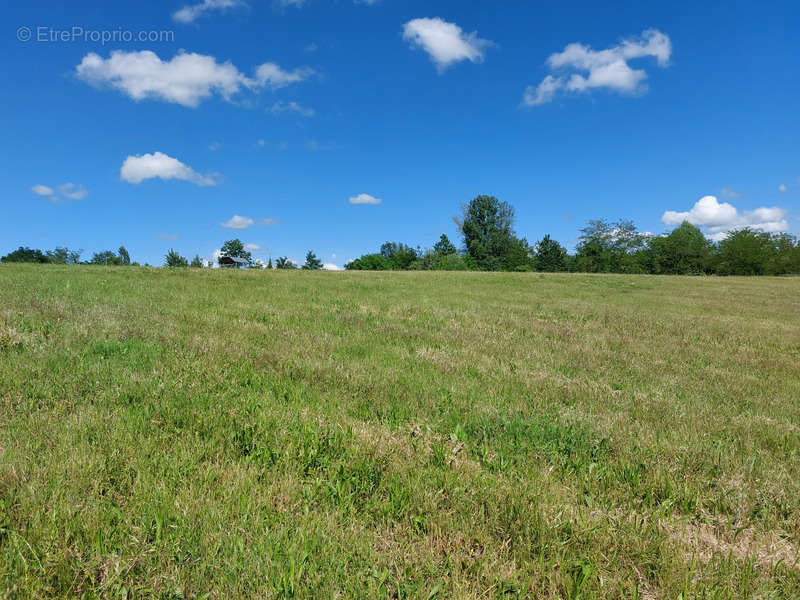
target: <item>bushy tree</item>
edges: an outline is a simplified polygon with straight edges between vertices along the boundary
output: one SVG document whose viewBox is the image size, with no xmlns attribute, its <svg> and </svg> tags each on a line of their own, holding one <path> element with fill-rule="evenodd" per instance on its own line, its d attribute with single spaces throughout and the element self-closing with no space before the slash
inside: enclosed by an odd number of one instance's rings
<svg viewBox="0 0 800 600">
<path fill-rule="evenodd" d="M 386 257 L 379 253 L 372 254 L 366 254 L 344 265 L 346 270 L 372 270 L 377 271 L 390 270 L 394 269 L 393 265 Z"/>
<path fill-rule="evenodd" d="M 248 264 L 252 263 L 252 256 L 250 252 L 246 250 L 243 243 L 238 239 L 234 239 L 225 242 L 222 246 L 220 250 L 221 255 L 233 258 L 240 258 L 246 260 Z"/>
<path fill-rule="evenodd" d="M 401 270 L 407 270 L 413 262 L 418 259 L 418 254 L 416 250 L 405 244 L 396 242 L 386 242 L 381 246 L 380 253 L 389 263 L 392 269 Z"/>
<path fill-rule="evenodd" d="M 189 264 L 186 258 L 182 256 L 173 249 L 170 249 L 165 256 L 165 266 L 172 268 L 188 267 Z"/>
<path fill-rule="evenodd" d="M 65 247 L 57 247 L 52 251 L 47 251 L 48 262 L 55 264 L 78 264 L 82 250 L 72 251 Z"/>
<path fill-rule="evenodd" d="M 602 219 L 598 220 L 590 220 L 582 230 L 576 254 L 576 265 L 578 270 L 590 272 L 644 273 L 648 271 L 647 263 L 649 258 L 646 242 L 646 237 L 637 232 L 635 225 L 630 220 L 620 220 L 613 224 Z"/>
<path fill-rule="evenodd" d="M 13 262 L 34 263 L 46 263 L 51 262 L 45 253 L 38 249 L 34 249 L 20 246 L 18 249 L 8 254 L 2 258 L 2 262 L 9 263 Z"/>
<path fill-rule="evenodd" d="M 302 267 L 303 270 L 320 270 L 323 268 L 323 264 L 314 253 L 313 251 L 309 250 L 307 253 L 304 265 Z"/>
<path fill-rule="evenodd" d="M 433 251 L 434 253 L 439 255 L 444 256 L 457 253 L 457 249 L 454 244 L 453 245 L 446 234 L 442 234 L 439 240 L 434 244 Z"/>
<path fill-rule="evenodd" d="M 268 271 L 273 269 L 273 263 L 270 255 L 267 266 Z"/>
<path fill-rule="evenodd" d="M 652 272 L 667 274 L 699 274 L 707 271 L 711 245 L 700 230 L 695 226 L 685 221 L 681 225 L 665 236 L 652 237 L 649 241 L 649 246 L 652 258 Z"/>
<path fill-rule="evenodd" d="M 552 239 L 549 234 L 543 237 L 536 245 L 536 267 L 538 271 L 553 272 L 562 272 L 567 270 L 567 250 L 557 241 Z"/>
<path fill-rule="evenodd" d="M 502 270 L 508 268 L 507 259 L 509 253 L 514 245 L 515 235 L 513 230 L 514 210 L 510 204 L 503 202 L 492 196 L 480 195 L 475 198 L 467 205 L 463 207 L 463 214 L 459 224 L 467 251 L 479 269 L 491 271 Z"/>
<path fill-rule="evenodd" d="M 120 246 L 118 253 L 119 258 L 122 265 L 127 266 L 131 264 L 130 256 L 125 246 Z"/>
<path fill-rule="evenodd" d="M 276 269 L 282 269 L 288 270 L 295 269 L 298 267 L 287 257 L 279 257 L 276 262 Z"/>
<path fill-rule="evenodd" d="M 111 250 L 106 250 L 104 251 L 94 253 L 89 263 L 94 265 L 117 266 L 123 266 L 123 259 Z"/>
<path fill-rule="evenodd" d="M 194 258 L 192 260 L 189 266 L 193 268 L 202 268 L 203 266 L 203 262 L 201 258 L 200 258 L 198 254 L 196 254 Z"/>
</svg>

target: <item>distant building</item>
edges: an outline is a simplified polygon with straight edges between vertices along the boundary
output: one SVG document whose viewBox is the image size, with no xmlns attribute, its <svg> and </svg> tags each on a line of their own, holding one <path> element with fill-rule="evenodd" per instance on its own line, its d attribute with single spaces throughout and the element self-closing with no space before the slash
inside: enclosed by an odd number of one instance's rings
<svg viewBox="0 0 800 600">
<path fill-rule="evenodd" d="M 239 257 L 220 256 L 218 259 L 218 263 L 220 268 L 245 268 L 249 267 L 249 263 L 246 259 L 238 258 Z"/>
</svg>

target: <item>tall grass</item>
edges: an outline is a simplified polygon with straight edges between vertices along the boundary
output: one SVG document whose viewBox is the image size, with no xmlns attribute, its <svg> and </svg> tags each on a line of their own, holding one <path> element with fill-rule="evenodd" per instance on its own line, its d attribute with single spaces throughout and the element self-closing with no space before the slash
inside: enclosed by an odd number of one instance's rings
<svg viewBox="0 0 800 600">
<path fill-rule="evenodd" d="M 254 272 L 5 265 L 0 268 L 0 597 L 217 598 L 797 598 L 800 591 L 800 284 L 793 279 L 450 273 L 368 273 Z"/>
</svg>

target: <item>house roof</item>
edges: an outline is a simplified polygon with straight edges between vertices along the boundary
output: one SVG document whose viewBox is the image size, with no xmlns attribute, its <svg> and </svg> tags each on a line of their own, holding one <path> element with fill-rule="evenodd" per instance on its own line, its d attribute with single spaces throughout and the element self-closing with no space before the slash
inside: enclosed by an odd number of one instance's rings
<svg viewBox="0 0 800 600">
<path fill-rule="evenodd" d="M 224 264 L 231 264 L 236 263 L 234 264 L 246 265 L 250 262 L 245 259 L 237 257 L 221 256 L 218 260 L 219 263 Z"/>
</svg>

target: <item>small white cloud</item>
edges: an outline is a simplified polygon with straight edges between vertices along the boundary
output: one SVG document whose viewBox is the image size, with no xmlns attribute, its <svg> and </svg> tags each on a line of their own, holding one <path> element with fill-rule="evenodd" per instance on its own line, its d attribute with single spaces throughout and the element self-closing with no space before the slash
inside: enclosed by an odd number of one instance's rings
<svg viewBox="0 0 800 600">
<path fill-rule="evenodd" d="M 256 69 L 255 79 L 259 86 L 269 85 L 273 89 L 277 89 L 288 86 L 293 83 L 297 83 L 307 79 L 314 74 L 314 70 L 306 67 L 297 69 L 290 71 L 283 70 L 278 64 L 269 62 L 263 64 Z"/>
<path fill-rule="evenodd" d="M 787 211 L 778 207 L 761 207 L 751 211 L 740 212 L 732 205 L 726 202 L 720 203 L 715 196 L 705 196 L 696 202 L 694 206 L 688 211 L 681 212 L 673 211 L 666 211 L 662 216 L 662 222 L 666 225 L 678 225 L 685 221 L 705 229 L 711 239 L 718 241 L 726 236 L 728 232 L 739 229 L 748 228 L 772 233 L 788 230 L 788 223 L 785 218 Z"/>
<path fill-rule="evenodd" d="M 643 31 L 639 38 L 625 40 L 619 44 L 608 49 L 596 51 L 585 45 L 578 43 L 568 44 L 562 52 L 553 54 L 547 60 L 548 67 L 557 75 L 547 75 L 538 86 L 529 86 L 524 93 L 523 106 L 535 106 L 549 102 L 560 92 L 586 93 L 594 89 L 604 88 L 627 94 L 640 94 L 647 90 L 644 81 L 648 76 L 644 70 L 631 68 L 627 61 L 651 56 L 656 59 L 658 66 L 667 68 L 672 51 L 671 40 L 667 35 L 654 29 Z"/>
<path fill-rule="evenodd" d="M 381 204 L 382 200 L 366 193 L 363 193 L 356 196 L 348 198 L 350 203 L 356 205 L 377 205 Z"/>
<path fill-rule="evenodd" d="M 742 193 L 734 189 L 727 187 L 723 187 L 720 191 L 720 195 L 725 198 L 732 199 L 737 199 L 742 197 Z"/>
<path fill-rule="evenodd" d="M 265 63 L 257 67 L 253 77 L 248 77 L 230 62 L 219 63 L 215 57 L 182 51 L 169 60 L 163 60 L 152 51 L 113 51 L 106 60 L 96 53 L 88 53 L 76 68 L 76 76 L 93 85 L 107 85 L 120 91 L 136 101 L 152 99 L 173 103 L 188 107 L 197 107 L 201 101 L 217 94 L 227 101 L 232 101 L 232 97 L 241 90 L 258 90 L 267 86 L 275 89 L 304 80 L 313 74 L 313 70 L 306 68 L 287 71 L 274 63 Z"/>
<path fill-rule="evenodd" d="M 246 244 L 245 245 L 245 249 L 251 251 L 256 251 L 261 250 L 261 246 L 257 244 L 253 243 L 248 243 Z"/>
<path fill-rule="evenodd" d="M 273 218 L 263 218 L 258 222 L 262 225 L 269 226 L 274 226 L 279 224 L 278 220 Z"/>
<path fill-rule="evenodd" d="M 64 197 L 71 200 L 80 200 L 85 198 L 89 195 L 87 189 L 82 185 L 77 185 L 73 183 L 64 183 L 58 189 L 60 194 Z"/>
<path fill-rule="evenodd" d="M 244 4 L 239 0 L 202 0 L 204 1 L 191 5 L 187 5 L 175 12 L 172 16 L 176 22 L 187 24 L 193 23 L 197 19 L 207 13 L 214 11 L 222 11 L 239 6 Z"/>
<path fill-rule="evenodd" d="M 217 183 L 212 175 L 202 175 L 180 161 L 161 152 L 134 156 L 130 155 L 126 158 L 120 170 L 121 179 L 130 183 L 138 184 L 147 179 L 158 178 L 165 180 L 174 179 L 187 181 L 200 186 L 213 186 Z"/>
<path fill-rule="evenodd" d="M 331 263 L 325 263 L 323 266 L 323 270 L 330 271 L 342 271 L 343 269 L 339 266 L 335 264 Z"/>
<path fill-rule="evenodd" d="M 255 223 L 253 219 L 249 217 L 240 216 L 235 214 L 232 218 L 226 221 L 219 224 L 224 228 L 240 230 L 246 229 L 254 225 Z"/>
<path fill-rule="evenodd" d="M 37 184 L 30 189 L 36 194 L 40 196 L 54 196 L 54 190 L 48 186 Z"/>
<path fill-rule="evenodd" d="M 313 108 L 308 107 L 304 107 L 295 102 L 275 102 L 268 110 L 275 116 L 286 113 L 293 113 L 303 117 L 309 118 L 315 116 L 315 112 Z"/>
<path fill-rule="evenodd" d="M 180 238 L 179 234 L 157 233 L 152 235 L 154 236 L 153 237 L 157 239 L 170 240 L 176 240 Z"/>
<path fill-rule="evenodd" d="M 78 185 L 70 182 L 60 185 L 55 189 L 45 185 L 37 184 L 30 189 L 36 194 L 48 198 L 55 203 L 72 200 L 81 200 L 86 198 L 89 194 L 87 189 L 82 185 Z"/>
<path fill-rule="evenodd" d="M 419 47 L 427 52 L 440 73 L 453 64 L 466 60 L 476 63 L 481 62 L 484 58 L 485 49 L 493 45 L 491 41 L 479 38 L 476 32 L 466 34 L 457 24 L 447 22 L 440 18 L 418 18 L 405 23 L 403 31 L 403 38 L 413 47 Z"/>
<path fill-rule="evenodd" d="M 780 184 L 778 188 L 778 189 L 780 192 L 784 192 L 788 191 L 788 186 L 785 184 Z"/>
</svg>

